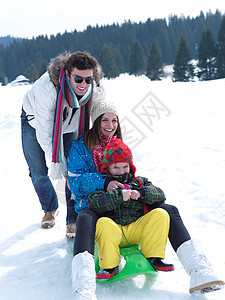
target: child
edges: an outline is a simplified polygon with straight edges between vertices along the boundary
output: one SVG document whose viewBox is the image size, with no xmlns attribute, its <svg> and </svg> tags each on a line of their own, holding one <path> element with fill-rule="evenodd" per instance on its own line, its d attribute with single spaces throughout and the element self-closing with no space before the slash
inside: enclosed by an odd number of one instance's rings
<svg viewBox="0 0 225 300">
<path fill-rule="evenodd" d="M 88 202 L 89 207 L 99 215 L 103 216 L 97 221 L 95 238 L 96 244 L 99 249 L 99 264 L 102 269 L 97 275 L 97 279 L 101 279 L 105 280 L 111 278 L 119 272 L 120 256 L 119 247 L 123 247 L 136 244 L 141 244 L 141 251 L 152 266 L 159 271 L 173 271 L 175 267 L 171 264 L 166 264 L 161 261 L 165 255 L 165 248 L 167 240 L 169 228 L 169 214 L 164 210 L 159 207 L 148 212 L 148 206 L 157 203 L 163 203 L 165 200 L 165 196 L 162 190 L 154 186 L 147 178 L 141 177 L 136 178 L 135 173 L 136 169 L 132 161 L 132 155 L 130 149 L 119 139 L 114 139 L 105 147 L 101 171 L 107 174 L 113 179 L 123 184 L 125 189 L 118 188 L 109 192 L 98 190 L 89 195 Z"/>
</svg>

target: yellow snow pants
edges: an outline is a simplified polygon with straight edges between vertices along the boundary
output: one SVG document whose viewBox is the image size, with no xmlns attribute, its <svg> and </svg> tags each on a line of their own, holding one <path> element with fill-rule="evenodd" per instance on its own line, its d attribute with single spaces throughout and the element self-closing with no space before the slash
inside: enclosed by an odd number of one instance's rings
<svg viewBox="0 0 225 300">
<path fill-rule="evenodd" d="M 130 243 L 132 245 L 141 244 L 141 251 L 146 258 L 153 257 L 158 257 L 163 259 L 165 255 L 165 249 L 169 230 L 170 220 L 168 213 L 163 209 L 157 208 L 139 218 L 134 222 L 124 226 L 118 224 L 108 217 L 102 217 L 98 219 L 96 226 L 95 241 L 98 248 L 99 264 L 102 269 L 114 268 L 120 264 L 120 252 L 119 248 L 129 246 Z"/>
</svg>

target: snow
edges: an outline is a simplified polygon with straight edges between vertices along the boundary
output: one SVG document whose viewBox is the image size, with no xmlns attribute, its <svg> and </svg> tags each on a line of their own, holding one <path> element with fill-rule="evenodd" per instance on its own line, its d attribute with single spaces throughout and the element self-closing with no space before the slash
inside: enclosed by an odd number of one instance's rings
<svg viewBox="0 0 225 300">
<path fill-rule="evenodd" d="M 184 222 L 192 237 L 199 240 L 205 253 L 219 276 L 225 281 L 225 258 L 224 254 L 225 244 L 225 191 L 224 187 L 225 169 L 225 120 L 224 116 L 225 106 L 224 95 L 225 79 L 205 82 L 173 83 L 169 77 L 160 82 L 151 82 L 145 76 L 137 77 L 124 74 L 117 78 L 104 81 L 107 99 L 115 102 L 119 110 L 121 123 L 125 136 L 125 140 L 132 148 L 138 175 L 146 176 L 167 195 L 167 202 L 178 207 Z M 60 213 L 54 228 L 49 230 L 40 229 L 42 214 L 39 202 L 31 184 L 26 163 L 22 153 L 20 130 L 20 115 L 23 96 L 31 86 L 0 86 L 1 109 L 0 114 L 0 138 L 1 142 L 0 171 L 1 184 L 0 193 L 0 299 L 35 300 L 74 300 L 70 276 L 72 255 L 71 251 L 72 241 L 65 238 L 65 224 L 66 212 L 63 181 L 54 181 L 59 197 Z M 155 279 L 142 275 L 112 284 L 97 284 L 97 299 L 164 299 L 183 300 L 194 299 L 189 293 L 189 279 L 168 241 L 165 261 L 174 263 L 176 271 L 168 273 L 159 273 Z M 207 299 L 220 300 L 225 299 L 225 289 L 216 292 L 197 296 L 199 300 Z"/>
</svg>

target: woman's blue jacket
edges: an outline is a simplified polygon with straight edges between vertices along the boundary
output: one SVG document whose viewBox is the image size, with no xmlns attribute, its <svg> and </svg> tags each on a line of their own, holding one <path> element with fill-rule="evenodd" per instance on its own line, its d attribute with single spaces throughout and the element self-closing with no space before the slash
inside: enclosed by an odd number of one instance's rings
<svg viewBox="0 0 225 300">
<path fill-rule="evenodd" d="M 83 208 L 88 207 L 88 195 L 97 189 L 104 190 L 104 185 L 106 177 L 97 172 L 96 168 L 93 161 L 91 152 L 88 149 L 84 144 L 82 140 L 76 140 L 73 144 L 69 153 L 67 162 L 69 186 L 72 194 L 75 196 L 75 210 L 78 214 Z"/>
</svg>

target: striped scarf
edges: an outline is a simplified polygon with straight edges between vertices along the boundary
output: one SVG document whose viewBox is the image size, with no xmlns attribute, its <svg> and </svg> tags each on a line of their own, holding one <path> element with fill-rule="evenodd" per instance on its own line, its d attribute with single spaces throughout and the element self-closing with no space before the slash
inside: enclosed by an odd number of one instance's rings
<svg viewBox="0 0 225 300">
<path fill-rule="evenodd" d="M 65 73 L 64 66 L 61 71 L 59 79 L 60 87 L 57 95 L 57 99 L 55 117 L 53 133 L 52 157 L 52 163 L 59 163 L 63 161 L 64 157 L 63 151 L 62 134 L 62 123 L 63 115 L 64 101 L 68 101 L 67 102 L 70 108 L 80 108 L 80 119 L 78 131 L 78 136 L 83 135 L 85 131 L 89 129 L 90 115 L 90 109 L 91 101 L 89 101 L 92 97 L 93 89 L 93 85 L 91 85 L 85 95 L 78 101 L 76 95 L 72 89 Z M 76 129 L 74 127 L 74 132 Z"/>
</svg>

